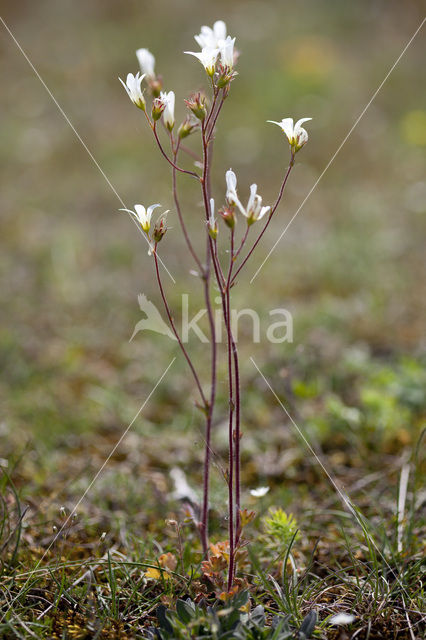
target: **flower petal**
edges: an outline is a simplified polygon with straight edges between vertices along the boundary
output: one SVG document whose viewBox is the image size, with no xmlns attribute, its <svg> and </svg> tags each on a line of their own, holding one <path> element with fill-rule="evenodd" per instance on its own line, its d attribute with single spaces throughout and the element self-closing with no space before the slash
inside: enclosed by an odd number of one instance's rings
<svg viewBox="0 0 426 640">
<path fill-rule="evenodd" d="M 269 206 L 265 206 L 263 207 L 262 207 L 259 214 L 257 219 L 259 220 L 263 218 L 263 216 L 272 208 Z"/>
<path fill-rule="evenodd" d="M 150 205 L 147 210 L 147 215 L 150 216 L 151 216 L 154 209 L 161 206 L 162 205 L 158 203 L 156 204 Z M 136 204 L 135 207 L 136 209 Z"/>
<path fill-rule="evenodd" d="M 135 203 L 134 208 L 138 217 L 145 216 L 146 214 L 146 210 L 144 206 L 140 204 L 136 204 Z"/>
<path fill-rule="evenodd" d="M 294 136 L 294 129 L 293 118 L 284 118 L 281 122 L 281 127 L 290 142 Z"/>
<path fill-rule="evenodd" d="M 294 130 L 297 130 L 304 122 L 312 120 L 312 118 L 302 118 L 297 121 L 294 127 Z"/>
<path fill-rule="evenodd" d="M 237 184 L 237 180 L 236 175 L 231 168 L 226 173 L 226 181 L 228 190 L 236 190 Z"/>
</svg>

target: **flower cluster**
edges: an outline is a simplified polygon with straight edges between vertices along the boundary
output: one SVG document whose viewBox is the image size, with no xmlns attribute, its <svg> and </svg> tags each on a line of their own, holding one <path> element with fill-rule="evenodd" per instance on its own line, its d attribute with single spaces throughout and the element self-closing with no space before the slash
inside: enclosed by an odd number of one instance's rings
<svg viewBox="0 0 426 640">
<path fill-rule="evenodd" d="M 214 23 L 213 28 L 206 26 L 201 26 L 201 33 L 195 36 L 195 40 L 201 48 L 200 52 L 185 51 L 184 53 L 192 55 L 198 59 L 204 67 L 208 76 L 212 79 L 217 69 L 219 76 L 216 86 L 220 87 L 226 86 L 235 75 L 233 70 L 236 59 L 236 55 L 234 49 L 235 39 L 228 35 L 226 25 L 223 21 L 219 20 Z"/>
<path fill-rule="evenodd" d="M 143 48 L 136 50 L 136 55 L 141 69 L 142 75 L 138 72 L 135 76 L 131 73 L 128 74 L 125 83 L 120 77 L 119 79 L 127 92 L 129 97 L 134 104 L 145 112 L 146 110 L 146 103 L 142 86 L 142 81 L 146 81 L 153 97 L 152 109 L 151 112 L 153 120 L 156 121 L 162 117 L 165 124 L 169 131 L 173 129 L 175 122 L 174 110 L 175 106 L 175 95 L 173 91 L 163 91 L 161 77 L 155 74 L 155 59 L 152 53 L 148 49 Z"/>
</svg>

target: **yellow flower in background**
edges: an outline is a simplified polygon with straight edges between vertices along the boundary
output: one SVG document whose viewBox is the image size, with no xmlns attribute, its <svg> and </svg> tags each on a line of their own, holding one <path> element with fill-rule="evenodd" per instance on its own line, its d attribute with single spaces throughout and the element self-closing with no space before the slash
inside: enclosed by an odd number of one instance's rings
<svg viewBox="0 0 426 640">
<path fill-rule="evenodd" d="M 163 573 L 163 575 L 165 579 L 169 579 L 170 577 L 166 572 L 159 572 L 161 571 L 152 567 L 149 567 L 145 572 L 145 577 L 149 579 L 153 579 L 158 580 L 161 578 L 161 573 Z"/>
<path fill-rule="evenodd" d="M 177 560 L 173 553 L 168 552 L 160 555 L 158 559 L 159 567 L 158 569 L 154 567 L 150 567 L 144 572 L 145 577 L 149 579 L 160 580 L 161 578 L 165 580 L 171 580 L 171 572 L 175 570 L 177 565 Z"/>
<path fill-rule="evenodd" d="M 426 110 L 413 110 L 406 113 L 401 120 L 401 134 L 404 141 L 408 144 L 414 146 L 426 146 Z"/>
<path fill-rule="evenodd" d="M 280 56 L 287 71 L 298 77 L 304 77 L 309 80 L 320 81 L 324 80 L 332 73 L 337 61 L 337 57 L 331 41 L 327 38 L 314 36 L 303 38 L 299 38 L 286 43 L 280 50 Z"/>
<path fill-rule="evenodd" d="M 170 570 L 170 571 L 174 571 L 175 570 L 177 565 L 177 560 L 173 553 L 168 552 L 161 555 L 160 554 L 159 560 L 159 564 L 163 567 Z"/>
</svg>

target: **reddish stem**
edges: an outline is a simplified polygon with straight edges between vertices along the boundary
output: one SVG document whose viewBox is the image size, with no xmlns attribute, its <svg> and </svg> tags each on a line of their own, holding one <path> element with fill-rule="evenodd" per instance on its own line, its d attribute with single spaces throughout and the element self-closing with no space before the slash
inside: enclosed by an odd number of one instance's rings
<svg viewBox="0 0 426 640">
<path fill-rule="evenodd" d="M 207 136 L 207 142 L 210 142 L 212 138 L 216 123 L 221 110 L 225 99 L 227 95 L 223 89 L 222 97 L 213 119 L 213 121 Z M 208 122 L 207 125 L 209 124 Z"/>
<path fill-rule="evenodd" d="M 156 128 L 156 120 L 151 127 L 158 146 L 162 154 L 169 164 L 176 170 L 180 172 L 191 176 L 200 181 L 200 176 L 195 172 L 183 169 L 178 166 L 172 161 L 164 150 L 158 135 Z"/>
<path fill-rule="evenodd" d="M 177 191 L 177 183 L 176 168 L 177 167 L 173 166 L 172 171 L 172 184 L 173 196 L 175 205 L 179 220 L 185 240 L 189 250 L 201 273 L 205 272 L 204 271 L 203 267 L 194 249 L 188 234 L 182 213 Z M 178 155 L 180 144 L 180 138 L 177 143 L 176 147 L 174 151 L 174 162 L 175 164 Z M 173 142 L 171 137 L 171 141 L 173 145 Z"/>
<path fill-rule="evenodd" d="M 161 295 L 169 321 L 174 334 L 185 357 L 193 375 L 203 403 L 204 407 L 208 408 L 208 403 L 203 392 L 200 381 L 190 358 L 176 328 L 166 297 L 162 283 L 158 264 L 157 249 L 157 244 L 155 244 L 153 252 L 155 264 L 156 275 Z"/>
</svg>

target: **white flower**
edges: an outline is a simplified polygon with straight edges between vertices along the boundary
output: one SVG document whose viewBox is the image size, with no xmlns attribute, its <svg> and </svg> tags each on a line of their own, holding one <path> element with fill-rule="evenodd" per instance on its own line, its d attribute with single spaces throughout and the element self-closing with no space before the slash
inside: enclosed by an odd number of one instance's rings
<svg viewBox="0 0 426 640">
<path fill-rule="evenodd" d="M 247 219 L 247 223 L 250 225 L 259 220 L 270 210 L 270 206 L 262 206 L 262 200 L 261 196 L 257 194 L 257 185 L 253 183 L 250 187 L 250 195 L 247 206 L 245 209 L 238 197 L 236 189 L 237 185 L 237 179 L 235 174 L 231 169 L 226 172 L 226 177 L 227 189 L 226 198 L 229 204 L 233 206 L 237 206 L 241 212 Z"/>
<path fill-rule="evenodd" d="M 149 78 L 155 78 L 154 65 L 155 67 L 155 59 L 152 53 L 148 49 L 144 48 L 141 48 L 136 51 L 136 55 L 142 72 L 144 74 Z"/>
<path fill-rule="evenodd" d="M 209 215 L 208 222 L 208 228 L 209 234 L 212 239 L 216 239 L 216 238 L 218 234 L 218 228 L 214 213 L 215 213 L 215 202 L 213 198 L 211 198 L 210 201 Z"/>
<path fill-rule="evenodd" d="M 151 205 L 146 209 L 143 205 L 139 204 L 135 204 L 134 207 L 135 210 L 121 209 L 120 210 L 130 213 L 140 224 L 144 232 L 148 234 L 151 224 L 151 220 L 152 214 L 155 208 L 162 206 L 159 204 L 155 204 Z"/>
<path fill-rule="evenodd" d="M 138 72 L 135 77 L 132 73 L 127 74 L 126 83 L 120 78 L 119 79 L 134 104 L 143 110 L 145 110 L 146 105 L 145 100 L 143 95 L 143 91 L 141 88 L 141 84 L 145 76 L 145 75 L 140 76 L 140 73 Z"/>
<path fill-rule="evenodd" d="M 350 624 L 355 620 L 355 616 L 352 614 L 342 613 L 338 613 L 328 620 L 328 623 L 334 625 L 343 625 Z"/>
<path fill-rule="evenodd" d="M 227 30 L 226 25 L 223 21 L 219 20 L 214 23 L 213 29 L 207 26 L 201 26 L 201 33 L 197 36 L 195 36 L 195 40 L 202 49 L 206 47 L 217 48 L 220 40 L 225 40 L 227 35 Z"/>
<path fill-rule="evenodd" d="M 261 196 L 257 194 L 257 184 L 252 184 L 250 188 L 250 195 L 245 215 L 247 216 L 248 225 L 260 219 L 270 210 L 270 206 L 262 206 L 262 200 Z"/>
<path fill-rule="evenodd" d="M 226 179 L 227 189 L 226 198 L 229 204 L 233 206 L 239 202 L 236 190 L 237 182 L 236 174 L 230 168 L 226 173 Z"/>
<path fill-rule="evenodd" d="M 229 35 L 226 39 L 219 40 L 218 45 L 220 53 L 222 65 L 231 69 L 233 68 L 234 60 L 234 50 L 235 38 L 231 38 Z"/>
<path fill-rule="evenodd" d="M 213 227 L 215 226 L 216 222 L 214 214 L 215 206 L 215 202 L 213 198 L 211 198 L 210 201 L 209 221 L 210 226 Z"/>
<path fill-rule="evenodd" d="M 206 71 L 209 76 L 213 76 L 215 69 L 216 62 L 219 51 L 219 48 L 204 47 L 201 52 L 193 52 L 187 51 L 183 52 L 186 54 L 192 55 L 199 59 Z"/>
<path fill-rule="evenodd" d="M 175 121 L 174 115 L 175 99 L 175 95 L 173 91 L 167 92 L 160 92 L 160 99 L 165 106 L 163 113 L 163 120 L 168 129 L 171 131 L 174 125 Z"/>
<path fill-rule="evenodd" d="M 250 494 L 255 497 L 262 497 L 266 495 L 269 492 L 270 488 L 271 487 L 259 487 L 259 488 L 251 490 L 250 489 Z"/>
<path fill-rule="evenodd" d="M 308 141 L 308 134 L 306 130 L 300 125 L 307 121 L 312 120 L 312 118 L 303 118 L 299 120 L 294 124 L 292 118 L 284 118 L 281 122 L 271 121 L 267 121 L 276 124 L 281 127 L 281 128 L 287 137 L 290 144 L 296 152 Z"/>
</svg>

